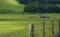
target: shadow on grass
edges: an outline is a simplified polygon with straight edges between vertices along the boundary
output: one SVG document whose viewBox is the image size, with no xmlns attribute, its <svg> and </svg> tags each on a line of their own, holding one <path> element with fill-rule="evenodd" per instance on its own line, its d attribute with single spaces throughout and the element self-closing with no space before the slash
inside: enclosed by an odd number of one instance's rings
<svg viewBox="0 0 60 37">
<path fill-rule="evenodd" d="M 0 19 L 0 21 L 16 21 L 17 19 Z M 18 19 L 18 20 L 19 20 L 20 19 Z"/>
</svg>

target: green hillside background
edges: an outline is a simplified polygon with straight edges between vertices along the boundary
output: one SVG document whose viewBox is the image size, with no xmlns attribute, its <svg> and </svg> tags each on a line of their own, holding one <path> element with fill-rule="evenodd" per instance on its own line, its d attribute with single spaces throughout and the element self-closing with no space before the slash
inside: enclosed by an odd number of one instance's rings
<svg viewBox="0 0 60 37">
<path fill-rule="evenodd" d="M 51 17 L 52 18 L 38 18 L 38 14 L 22 14 L 23 12 L 23 10 L 25 6 L 26 5 L 18 3 L 18 1 L 16 0 L 0 0 L 0 37 L 28 37 L 29 29 L 29 25 L 32 23 L 36 25 L 34 25 L 35 27 L 34 26 L 35 30 L 34 28 L 35 33 L 34 31 L 35 37 L 42 37 L 42 22 L 44 19 L 46 24 L 45 25 L 45 29 L 46 33 L 45 31 L 46 36 L 45 34 L 46 37 L 51 37 L 52 36 L 51 33 L 52 35 L 51 30 L 52 30 L 51 25 L 52 27 L 51 21 L 54 20 L 54 28 L 55 26 L 54 31 L 57 32 L 58 32 L 58 22 L 60 18 L 60 14 L 58 13 L 45 13 L 45 15 L 47 15 Z M 57 5 L 59 8 L 60 6 L 59 4 L 58 4 Z M 3 14 L 2 15 L 2 13 L 3 13 Z M 6 13 L 7 13 L 7 14 L 6 15 Z"/>
<path fill-rule="evenodd" d="M 10 13 L 16 14 L 20 14 L 24 12 L 24 9 L 25 5 L 24 4 L 20 4 L 19 1 L 15 0 L 0 0 L 0 14 L 9 14 L 7 13 L 11 14 Z M 56 4 L 57 7 L 60 8 L 60 4 Z M 47 7 L 50 5 L 45 5 L 47 9 Z M 46 2 L 48 0 L 43 0 Z M 43 6 L 43 8 L 44 8 L 44 7 Z M 51 13 L 51 12 L 50 11 L 50 13 Z M 57 13 L 58 13 L 58 12 L 57 11 Z"/>
<path fill-rule="evenodd" d="M 22 13 L 24 8 L 24 5 L 23 4 L 19 4 L 17 0 L 0 0 L 0 13 L 4 13 L 2 14 L 9 13 Z"/>
</svg>

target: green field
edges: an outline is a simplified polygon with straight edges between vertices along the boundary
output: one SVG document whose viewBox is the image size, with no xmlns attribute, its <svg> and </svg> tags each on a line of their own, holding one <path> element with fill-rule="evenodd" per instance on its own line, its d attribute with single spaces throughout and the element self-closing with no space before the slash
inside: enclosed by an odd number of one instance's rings
<svg viewBox="0 0 60 37">
<path fill-rule="evenodd" d="M 45 20 L 46 23 L 45 27 L 47 28 L 45 30 L 46 30 L 46 37 L 51 37 L 51 21 L 54 20 L 55 25 L 54 26 L 55 26 L 55 32 L 58 32 L 58 21 L 60 19 L 60 14 L 56 14 L 56 13 L 50 13 L 51 14 L 45 13 L 45 15 L 49 15 L 51 18 L 37 18 L 37 14 L 21 14 L 21 13 L 23 13 L 23 10 L 25 5 L 22 4 L 19 4 L 17 0 L 0 0 L 0 13 L 4 13 L 4 14 L 0 14 L 0 37 L 28 37 L 28 32 L 29 32 L 29 26 L 31 23 L 35 24 L 35 29 L 34 29 L 35 32 L 34 33 L 35 33 L 35 37 L 42 37 L 42 20 Z M 60 7 L 59 5 L 56 5 Z M 7 15 L 6 13 L 8 13 Z M 11 12 L 12 14 L 10 14 Z M 20 13 L 20 14 L 19 14 Z"/>
<path fill-rule="evenodd" d="M 16 13 L 14 14 L 19 13 L 21 14 L 23 12 L 24 6 L 23 4 L 19 4 L 17 0 L 0 0 L 0 13 L 5 13 L 3 14 L 8 13 Z"/>
<path fill-rule="evenodd" d="M 51 20 L 54 20 L 55 24 L 54 27 L 55 25 L 55 32 L 59 31 L 58 30 L 58 20 L 60 19 L 59 15 L 60 17 L 60 14 L 57 14 L 54 13 L 50 14 L 45 14 L 51 16 L 51 18 L 37 18 L 37 14 L 0 14 L 0 37 L 28 37 L 29 25 L 32 23 L 36 24 L 35 25 L 35 37 L 39 37 L 42 36 L 42 20 L 45 20 L 46 24 L 45 26 L 46 28 L 46 37 L 51 37 Z M 31 18 L 32 15 L 33 18 Z M 2 20 L 1 21 L 1 19 L 2 19 Z"/>
</svg>

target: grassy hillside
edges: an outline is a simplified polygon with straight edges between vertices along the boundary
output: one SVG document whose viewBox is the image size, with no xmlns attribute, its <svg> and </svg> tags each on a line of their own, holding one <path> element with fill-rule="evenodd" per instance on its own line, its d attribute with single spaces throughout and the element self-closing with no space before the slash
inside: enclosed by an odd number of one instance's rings
<svg viewBox="0 0 60 37">
<path fill-rule="evenodd" d="M 17 0 L 0 0 L 0 13 L 22 13 L 24 8 L 24 5 L 20 4 L 19 4 Z"/>
</svg>

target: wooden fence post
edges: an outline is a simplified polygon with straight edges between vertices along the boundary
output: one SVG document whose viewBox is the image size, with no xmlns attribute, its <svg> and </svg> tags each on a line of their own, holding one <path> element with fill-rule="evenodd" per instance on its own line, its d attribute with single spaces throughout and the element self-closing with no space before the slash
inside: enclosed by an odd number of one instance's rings
<svg viewBox="0 0 60 37">
<path fill-rule="evenodd" d="M 45 21 L 43 19 L 42 26 L 42 37 L 45 37 Z"/>
<path fill-rule="evenodd" d="M 54 21 L 52 20 L 51 24 L 52 22 L 52 37 L 54 37 Z"/>
<path fill-rule="evenodd" d="M 57 37 L 60 37 L 60 19 L 58 22 L 59 31 L 57 33 Z"/>
<path fill-rule="evenodd" d="M 58 37 L 60 37 L 60 19 L 59 22 L 59 32 Z"/>
<path fill-rule="evenodd" d="M 27 37 L 34 37 L 34 24 L 30 24 L 29 29 L 29 36 Z"/>
<path fill-rule="evenodd" d="M 59 21 L 59 33 L 60 31 L 60 19 Z"/>
</svg>

